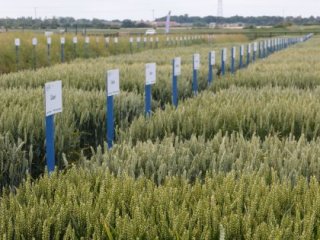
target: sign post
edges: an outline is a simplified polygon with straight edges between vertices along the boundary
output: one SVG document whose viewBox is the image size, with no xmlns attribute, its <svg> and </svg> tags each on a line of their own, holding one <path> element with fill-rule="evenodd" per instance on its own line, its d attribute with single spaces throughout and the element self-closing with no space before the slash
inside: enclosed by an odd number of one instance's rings
<svg viewBox="0 0 320 240">
<path fill-rule="evenodd" d="M 197 53 L 193 55 L 193 80 L 192 84 L 193 94 L 196 95 L 198 94 L 198 85 L 197 72 L 200 68 L 200 54 Z"/>
<path fill-rule="evenodd" d="M 55 156 L 54 135 L 55 137 L 54 130 L 54 115 L 58 113 L 62 112 L 62 82 L 60 81 L 53 81 L 55 82 L 50 82 L 45 84 L 45 96 L 46 118 L 46 157 L 47 167 L 49 174 L 54 171 L 55 167 Z"/>
<path fill-rule="evenodd" d="M 21 39 L 17 38 L 15 40 L 15 44 L 16 58 L 16 69 L 19 70 L 19 54 L 20 40 Z"/>
<path fill-rule="evenodd" d="M 236 47 L 232 47 L 231 52 L 231 73 L 234 74 L 235 72 L 235 65 L 236 51 Z"/>
<path fill-rule="evenodd" d="M 145 67 L 145 77 L 146 81 L 145 86 L 145 115 L 146 117 L 150 117 L 151 115 L 151 105 L 152 97 L 151 86 L 156 83 L 156 63 L 147 63 Z"/>
<path fill-rule="evenodd" d="M 36 60 L 37 60 L 36 57 L 36 50 L 37 42 L 38 44 L 37 38 L 33 38 L 32 40 L 33 50 L 33 69 L 35 70 L 37 65 Z"/>
<path fill-rule="evenodd" d="M 107 71 L 107 80 L 106 78 L 107 84 L 106 82 L 107 90 L 107 139 L 108 149 L 111 149 L 113 145 L 114 135 L 114 101 L 113 97 L 114 95 L 118 95 L 120 93 L 119 82 L 119 71 L 120 70 L 116 69 L 115 70 L 111 70 Z"/>
<path fill-rule="evenodd" d="M 131 37 L 129 38 L 130 50 L 131 55 L 133 52 L 133 37 Z"/>
<path fill-rule="evenodd" d="M 89 48 L 90 39 L 87 35 L 85 38 L 85 57 L 88 58 L 89 56 L 88 52 Z"/>
<path fill-rule="evenodd" d="M 173 70 L 172 87 L 172 100 L 173 104 L 175 107 L 176 109 L 178 106 L 178 76 L 182 75 L 181 74 L 181 58 L 179 57 L 177 57 L 173 59 L 173 65 L 172 63 Z"/>
<path fill-rule="evenodd" d="M 254 63 L 256 59 L 257 45 L 259 43 L 256 42 L 254 42 L 254 46 L 253 57 L 253 61 Z"/>
<path fill-rule="evenodd" d="M 251 46 L 250 42 L 247 47 L 247 66 L 249 66 L 250 62 L 251 47 Z"/>
<path fill-rule="evenodd" d="M 77 56 L 77 48 L 76 47 L 78 40 L 76 36 L 74 36 L 73 39 L 73 50 L 74 60 Z"/>
<path fill-rule="evenodd" d="M 213 80 L 213 66 L 214 66 L 216 61 L 215 56 L 215 51 L 211 51 L 210 53 L 209 51 L 209 64 L 208 69 L 209 67 L 208 78 L 208 86 L 210 86 L 212 84 Z"/>
<path fill-rule="evenodd" d="M 51 64 L 51 61 L 50 52 L 52 40 L 51 37 L 47 37 L 47 58 L 48 66 L 52 65 Z"/>
<path fill-rule="evenodd" d="M 221 57 L 221 75 L 224 76 L 225 74 L 226 63 L 227 57 L 227 50 L 225 47 L 223 50 L 222 48 Z"/>
<path fill-rule="evenodd" d="M 65 59 L 64 58 L 64 49 L 65 41 L 65 37 L 61 37 L 60 41 L 61 45 L 61 63 L 64 63 Z"/>
<path fill-rule="evenodd" d="M 241 69 L 243 64 L 243 59 L 244 51 L 244 47 L 242 44 L 240 47 L 240 53 L 239 57 L 240 55 L 239 64 L 239 69 Z"/>
</svg>

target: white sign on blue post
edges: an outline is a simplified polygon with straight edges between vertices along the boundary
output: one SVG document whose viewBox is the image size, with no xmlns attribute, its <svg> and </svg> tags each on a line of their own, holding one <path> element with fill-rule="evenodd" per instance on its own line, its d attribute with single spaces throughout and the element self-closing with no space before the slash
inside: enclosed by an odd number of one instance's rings
<svg viewBox="0 0 320 240">
<path fill-rule="evenodd" d="M 55 82 L 50 82 L 45 84 L 45 102 L 46 124 L 46 154 L 47 168 L 49 173 L 53 172 L 55 168 L 55 158 L 54 135 L 54 115 L 58 113 L 62 112 L 62 82 L 60 81 L 53 81 Z"/>
<path fill-rule="evenodd" d="M 77 37 L 73 37 L 73 44 L 77 44 L 78 40 Z"/>
<path fill-rule="evenodd" d="M 119 74 L 119 70 L 117 69 L 113 69 L 115 70 L 111 70 L 107 71 L 107 84 L 106 82 L 107 90 L 107 124 L 107 140 L 108 148 L 111 149 L 113 145 L 114 135 L 114 109 L 113 104 L 114 106 L 114 101 L 113 99 L 114 95 L 118 95 L 120 93 L 119 80 L 120 79 Z"/>
<path fill-rule="evenodd" d="M 52 41 L 51 37 L 47 37 L 47 45 L 51 45 Z"/>
<path fill-rule="evenodd" d="M 89 37 L 85 37 L 85 43 L 88 44 L 90 43 L 90 38 Z"/>
<path fill-rule="evenodd" d="M 61 37 L 60 42 L 62 43 L 60 44 L 65 44 L 65 37 Z"/>
</svg>

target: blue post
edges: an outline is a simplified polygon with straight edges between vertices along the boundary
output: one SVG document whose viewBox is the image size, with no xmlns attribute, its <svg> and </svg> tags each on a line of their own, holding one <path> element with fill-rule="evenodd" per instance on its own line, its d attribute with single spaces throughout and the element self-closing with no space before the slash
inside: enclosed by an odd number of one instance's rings
<svg viewBox="0 0 320 240">
<path fill-rule="evenodd" d="M 234 74 L 235 72 L 235 57 L 234 59 L 235 55 L 235 49 L 233 46 L 231 49 L 231 73 Z"/>
<path fill-rule="evenodd" d="M 197 76 L 197 70 L 195 69 L 193 69 L 193 85 L 192 83 L 193 91 L 194 95 L 197 95 L 198 91 L 198 87 Z"/>
<path fill-rule="evenodd" d="M 209 52 L 208 65 L 208 70 L 209 68 L 208 73 L 208 85 L 209 87 L 212 83 L 213 79 L 213 72 L 212 65 L 213 65 L 211 61 L 212 57 L 212 52 Z"/>
<path fill-rule="evenodd" d="M 19 69 L 19 46 L 16 45 L 15 50 L 16 48 L 16 67 L 18 71 Z"/>
<path fill-rule="evenodd" d="M 250 54 L 251 48 L 250 50 L 250 45 L 248 45 L 247 48 L 247 66 L 249 66 L 250 62 Z"/>
<path fill-rule="evenodd" d="M 172 102 L 176 109 L 178 106 L 178 77 L 176 73 L 175 72 L 175 59 L 173 59 L 172 64 L 172 68 L 173 72 L 172 77 Z"/>
<path fill-rule="evenodd" d="M 146 117 L 150 117 L 151 115 L 151 85 L 149 84 L 147 85 L 145 85 L 145 115 Z"/>
<path fill-rule="evenodd" d="M 55 155 L 54 136 L 54 115 L 51 115 L 46 117 L 46 153 L 47 167 L 49 174 L 54 171 L 55 167 Z"/>
<path fill-rule="evenodd" d="M 61 63 L 64 63 L 64 44 L 61 44 Z"/>
<path fill-rule="evenodd" d="M 240 55 L 239 64 L 239 69 L 243 68 L 242 67 L 242 62 L 243 58 L 242 60 L 243 54 L 243 48 L 244 47 L 240 46 L 240 52 L 239 57 Z"/>
<path fill-rule="evenodd" d="M 225 74 L 225 67 L 224 54 L 224 50 L 222 50 L 221 53 L 221 75 L 224 76 Z"/>
<path fill-rule="evenodd" d="M 111 149 L 113 145 L 114 135 L 114 118 L 113 107 L 114 103 L 113 96 L 108 96 L 107 99 L 107 140 L 108 148 Z"/>
<path fill-rule="evenodd" d="M 51 62 L 50 53 L 50 44 L 47 44 L 47 56 L 48 64 L 50 67 Z"/>
</svg>

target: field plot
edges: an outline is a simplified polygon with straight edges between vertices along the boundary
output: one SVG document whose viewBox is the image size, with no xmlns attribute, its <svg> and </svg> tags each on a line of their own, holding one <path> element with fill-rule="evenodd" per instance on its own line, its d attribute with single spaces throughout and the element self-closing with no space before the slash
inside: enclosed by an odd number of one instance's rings
<svg viewBox="0 0 320 240">
<path fill-rule="evenodd" d="M 228 47 L 228 70 L 230 66 L 230 48 L 244 42 L 189 46 L 183 48 L 151 50 L 140 53 L 77 61 L 34 71 L 25 71 L 0 76 L 0 151 L 2 196 L 0 200 L 0 234 L 5 239 L 236 239 L 316 239 L 320 237 L 320 160 L 320 81 L 319 72 L 320 52 L 319 48 L 320 38 L 314 37 L 309 41 L 297 44 L 253 63 L 235 73 L 218 76 L 221 48 Z M 63 81 L 64 110 L 56 119 L 56 149 L 58 170 L 49 176 L 45 172 L 45 155 L 43 89 L 45 82 L 59 79 Z M 105 71 L 119 67 L 121 94 L 115 98 L 115 108 L 116 138 L 114 147 L 108 151 L 104 143 L 106 114 Z M 152 117 L 144 117 L 144 67 L 147 62 L 157 62 L 157 81 L 152 90 Z M 171 107 L 171 89 L 172 59 L 178 56 L 182 58 L 182 74 L 179 78 L 179 108 Z M 192 54 L 197 52 L 201 54 L 201 67 L 199 73 L 199 95 L 192 96 Z M 214 49 L 218 55 L 213 84 L 207 87 L 208 53 Z"/>
</svg>

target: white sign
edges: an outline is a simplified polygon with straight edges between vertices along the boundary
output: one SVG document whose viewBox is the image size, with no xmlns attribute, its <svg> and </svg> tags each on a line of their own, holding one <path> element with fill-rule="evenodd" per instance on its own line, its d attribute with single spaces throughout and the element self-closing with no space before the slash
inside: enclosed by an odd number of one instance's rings
<svg viewBox="0 0 320 240">
<path fill-rule="evenodd" d="M 248 50 L 247 48 L 249 54 L 250 52 L 251 54 L 251 44 L 248 44 Z"/>
<path fill-rule="evenodd" d="M 150 38 L 150 42 L 153 42 L 153 38 L 151 36 Z"/>
<path fill-rule="evenodd" d="M 15 46 L 20 46 L 20 40 L 21 39 L 17 38 L 15 40 Z"/>
<path fill-rule="evenodd" d="M 36 46 L 38 42 L 37 43 L 37 38 L 33 38 L 32 40 L 32 44 L 35 46 Z"/>
<path fill-rule="evenodd" d="M 140 44 L 141 38 L 139 37 L 137 37 L 137 42 L 139 42 Z"/>
<path fill-rule="evenodd" d="M 236 57 L 236 47 L 233 47 L 232 58 L 235 59 Z"/>
<path fill-rule="evenodd" d="M 146 63 L 145 73 L 146 81 L 146 85 L 156 84 L 154 83 L 156 83 L 156 63 L 148 63 L 147 65 Z"/>
<path fill-rule="evenodd" d="M 65 39 L 66 38 L 62 37 L 61 37 L 60 41 L 61 39 L 61 44 L 65 44 Z"/>
<path fill-rule="evenodd" d="M 256 52 L 258 47 L 258 43 L 256 42 L 254 42 L 254 52 Z"/>
<path fill-rule="evenodd" d="M 60 81 L 53 81 L 55 82 L 50 82 L 45 84 L 45 99 L 46 113 L 46 117 L 62 112 L 62 82 Z"/>
<path fill-rule="evenodd" d="M 106 43 L 108 44 L 110 40 L 109 41 L 109 37 L 106 37 L 105 40 Z"/>
<path fill-rule="evenodd" d="M 145 36 L 144 38 L 144 42 L 147 42 L 147 38 Z"/>
<path fill-rule="evenodd" d="M 200 54 L 197 53 L 193 55 L 193 62 L 194 70 L 199 70 L 200 68 Z"/>
<path fill-rule="evenodd" d="M 225 47 L 223 50 L 223 60 L 226 61 L 227 59 L 227 50 Z"/>
<path fill-rule="evenodd" d="M 243 44 L 240 48 L 240 53 L 242 57 L 244 54 L 244 47 Z"/>
<path fill-rule="evenodd" d="M 210 63 L 211 66 L 215 65 L 216 62 L 215 51 L 211 51 L 210 56 L 211 56 Z"/>
<path fill-rule="evenodd" d="M 119 82 L 119 69 L 114 69 L 116 70 L 109 70 L 107 73 L 107 95 L 110 96 L 118 95 L 120 93 Z"/>
<path fill-rule="evenodd" d="M 77 37 L 73 37 L 73 43 L 76 44 L 77 44 L 78 41 Z"/>
<path fill-rule="evenodd" d="M 174 64 L 173 62 L 174 67 L 173 72 L 174 70 L 174 76 L 178 76 L 181 75 L 181 57 L 177 57 L 175 58 L 174 59 Z"/>
<path fill-rule="evenodd" d="M 116 43 L 118 43 L 118 38 L 116 36 L 114 39 L 114 43 L 118 44 Z"/>
<path fill-rule="evenodd" d="M 47 44 L 50 45 L 51 45 L 52 41 L 51 37 L 47 37 Z"/>
<path fill-rule="evenodd" d="M 90 38 L 89 37 L 85 37 L 85 43 L 88 44 L 90 43 Z"/>
<path fill-rule="evenodd" d="M 131 36 L 129 40 L 131 44 L 132 42 L 133 44 L 133 38 Z"/>
</svg>

